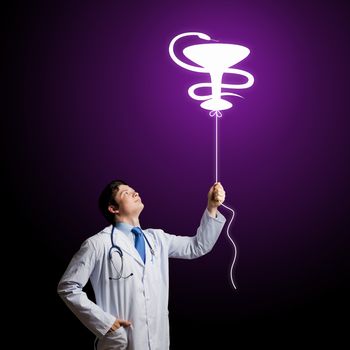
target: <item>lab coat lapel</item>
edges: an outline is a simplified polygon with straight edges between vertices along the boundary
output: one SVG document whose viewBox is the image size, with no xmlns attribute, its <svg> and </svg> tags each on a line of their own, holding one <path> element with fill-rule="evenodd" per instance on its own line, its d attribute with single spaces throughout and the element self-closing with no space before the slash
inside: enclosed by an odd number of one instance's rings
<svg viewBox="0 0 350 350">
<path fill-rule="evenodd" d="M 141 258 L 139 253 L 134 246 L 122 231 L 116 229 L 115 242 L 122 250 L 124 252 L 131 256 L 140 264 L 144 267 L 144 263 Z"/>
</svg>

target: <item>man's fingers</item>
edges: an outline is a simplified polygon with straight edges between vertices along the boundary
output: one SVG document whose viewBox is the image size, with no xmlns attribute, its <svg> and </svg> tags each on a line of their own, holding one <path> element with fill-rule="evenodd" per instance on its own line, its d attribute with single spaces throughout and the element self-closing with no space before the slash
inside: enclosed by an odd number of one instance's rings
<svg viewBox="0 0 350 350">
<path fill-rule="evenodd" d="M 215 198 L 216 197 L 221 196 L 225 196 L 225 191 L 223 190 L 217 190 L 219 191 L 214 191 L 213 193 Z"/>
<path fill-rule="evenodd" d="M 119 322 L 120 326 L 127 327 L 128 327 L 132 324 L 131 323 L 130 321 L 123 320 L 119 320 Z"/>
<path fill-rule="evenodd" d="M 219 198 L 224 198 L 225 196 L 225 194 L 218 194 L 214 197 Z"/>
<path fill-rule="evenodd" d="M 219 197 L 215 199 L 217 202 L 223 203 L 225 199 L 224 197 Z"/>
<path fill-rule="evenodd" d="M 213 187 L 214 189 L 219 188 L 223 188 L 223 187 L 220 182 L 215 182 L 217 183 L 214 183 Z"/>
<path fill-rule="evenodd" d="M 215 182 L 213 186 L 211 188 L 209 194 L 209 199 L 212 201 L 223 203 L 225 199 L 225 192 L 220 182 Z"/>
</svg>

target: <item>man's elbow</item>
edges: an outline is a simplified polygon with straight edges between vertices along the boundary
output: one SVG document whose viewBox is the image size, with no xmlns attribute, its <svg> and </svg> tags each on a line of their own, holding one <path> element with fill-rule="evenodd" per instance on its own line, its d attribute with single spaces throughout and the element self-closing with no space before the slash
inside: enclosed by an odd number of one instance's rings
<svg viewBox="0 0 350 350">
<path fill-rule="evenodd" d="M 207 246 L 199 244 L 196 244 L 195 248 L 194 246 L 192 257 L 193 255 L 193 259 L 198 258 L 207 254 L 213 249 L 213 246 Z"/>
<path fill-rule="evenodd" d="M 57 286 L 57 287 L 56 291 L 59 296 L 63 298 L 66 293 L 67 293 L 67 289 L 65 283 L 64 283 L 60 281 Z"/>
<path fill-rule="evenodd" d="M 60 297 L 64 299 L 70 294 L 74 293 L 74 292 L 77 288 L 76 284 L 71 282 L 61 280 L 58 284 L 57 287 L 57 293 Z"/>
</svg>

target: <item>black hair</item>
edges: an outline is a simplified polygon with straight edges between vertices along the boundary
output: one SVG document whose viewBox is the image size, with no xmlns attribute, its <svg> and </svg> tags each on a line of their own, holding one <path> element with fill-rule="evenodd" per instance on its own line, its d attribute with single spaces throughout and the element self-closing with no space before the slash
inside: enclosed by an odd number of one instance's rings
<svg viewBox="0 0 350 350">
<path fill-rule="evenodd" d="M 103 189 L 99 197 L 98 204 L 99 208 L 103 215 L 109 223 L 114 224 L 115 220 L 115 218 L 114 214 L 109 211 L 108 208 L 110 205 L 114 205 L 118 210 L 119 206 L 115 199 L 115 195 L 117 194 L 120 185 L 128 185 L 128 184 L 121 180 L 113 180 Z"/>
</svg>

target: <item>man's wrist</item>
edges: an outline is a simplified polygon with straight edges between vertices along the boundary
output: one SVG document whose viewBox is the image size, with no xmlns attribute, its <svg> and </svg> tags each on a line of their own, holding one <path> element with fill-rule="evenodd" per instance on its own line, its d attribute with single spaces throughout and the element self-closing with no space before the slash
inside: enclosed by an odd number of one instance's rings
<svg viewBox="0 0 350 350">
<path fill-rule="evenodd" d="M 119 324 L 117 320 L 112 324 L 112 325 L 108 331 L 107 333 L 109 333 L 115 331 L 119 328 Z"/>
<path fill-rule="evenodd" d="M 208 212 L 211 217 L 216 218 L 217 216 L 217 207 L 214 207 L 208 206 L 207 209 Z"/>
</svg>

